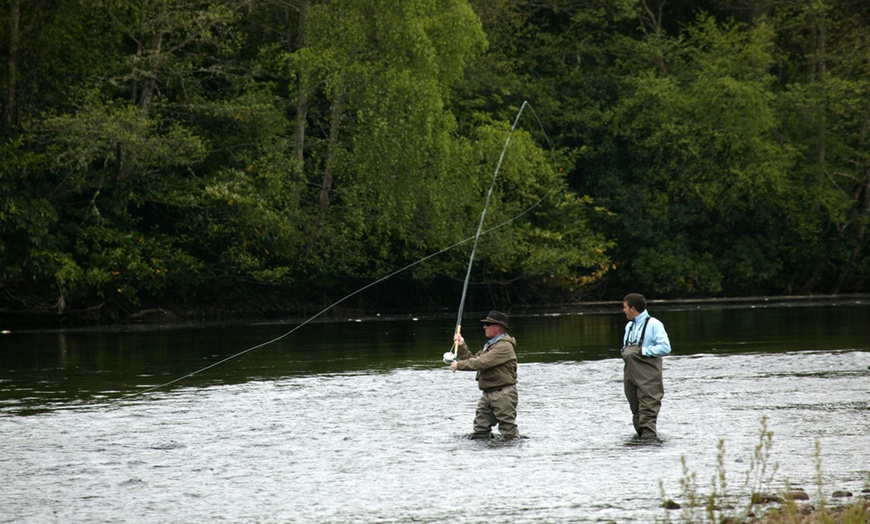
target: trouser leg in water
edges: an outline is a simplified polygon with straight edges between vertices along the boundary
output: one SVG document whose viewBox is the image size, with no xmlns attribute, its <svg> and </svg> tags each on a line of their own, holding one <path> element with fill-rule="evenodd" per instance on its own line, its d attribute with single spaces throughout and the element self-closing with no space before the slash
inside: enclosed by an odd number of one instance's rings
<svg viewBox="0 0 870 524">
<path fill-rule="evenodd" d="M 628 346 L 623 350 L 624 368 L 624 390 L 632 412 L 634 428 L 640 437 L 657 437 L 657 418 L 664 394 L 661 357 L 642 357 L 639 346 Z"/>
<path fill-rule="evenodd" d="M 489 438 L 491 434 L 491 428 L 497 424 L 500 433 L 507 438 L 519 438 L 520 436 L 516 422 L 516 417 L 518 401 L 518 392 L 515 384 L 490 391 L 484 391 L 478 402 L 474 421 L 473 438 Z"/>
</svg>

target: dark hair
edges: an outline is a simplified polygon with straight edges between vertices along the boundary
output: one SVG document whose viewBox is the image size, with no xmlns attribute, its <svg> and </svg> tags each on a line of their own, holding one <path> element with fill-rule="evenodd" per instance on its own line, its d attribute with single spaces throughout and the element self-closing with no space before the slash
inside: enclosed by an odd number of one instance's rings
<svg viewBox="0 0 870 524">
<path fill-rule="evenodd" d="M 646 308 L 646 301 L 644 297 L 640 294 L 636 293 L 630 293 L 624 297 L 623 301 L 629 308 L 633 308 L 641 314 Z"/>
</svg>

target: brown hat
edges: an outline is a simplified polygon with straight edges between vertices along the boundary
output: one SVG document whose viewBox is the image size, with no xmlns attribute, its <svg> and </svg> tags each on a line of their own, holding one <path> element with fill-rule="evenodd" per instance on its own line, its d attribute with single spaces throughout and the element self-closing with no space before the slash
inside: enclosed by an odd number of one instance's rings
<svg viewBox="0 0 870 524">
<path fill-rule="evenodd" d="M 495 324 L 500 325 L 509 330 L 508 323 L 508 319 L 507 315 L 498 311 L 491 310 L 485 319 L 481 319 L 481 322 L 489 324 Z"/>
</svg>

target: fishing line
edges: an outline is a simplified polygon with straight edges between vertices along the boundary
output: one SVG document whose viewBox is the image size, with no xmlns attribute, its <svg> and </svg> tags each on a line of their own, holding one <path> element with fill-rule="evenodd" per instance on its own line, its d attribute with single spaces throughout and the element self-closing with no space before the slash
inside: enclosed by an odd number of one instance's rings
<svg viewBox="0 0 870 524">
<path fill-rule="evenodd" d="M 474 239 L 473 235 L 439 251 L 431 254 L 360 288 L 328 306 L 324 309 L 287 332 L 270 340 L 248 348 L 207 366 L 165 383 L 147 388 L 136 392 L 123 395 L 124 398 L 140 395 L 174 384 L 246 354 L 281 340 L 353 296 L 427 260 L 468 242 Z M 551 195 L 553 191 L 542 197 L 528 208 L 507 220 L 482 232 L 482 234 L 487 234 L 503 227 L 517 220 L 529 212 Z"/>
<path fill-rule="evenodd" d="M 515 119 L 501 154 L 487 197 L 478 228 L 475 235 L 466 238 L 436 252 L 426 256 L 358 289 L 333 303 L 293 328 L 279 336 L 236 353 L 202 368 L 167 382 L 124 395 L 121 398 L 128 398 L 144 394 L 177 383 L 261 348 L 280 341 L 350 298 L 380 283 L 421 263 L 474 239 L 474 243 L 463 288 L 457 321 L 457 334 L 459 331 L 463 309 L 474 256 L 480 236 L 501 228 L 517 220 L 530 212 L 556 191 L 555 187 L 530 206 L 516 215 L 486 230 L 482 229 L 486 212 L 493 190 L 497 176 L 502 164 L 508 145 L 523 112 L 526 107 L 531 111 L 543 132 L 552 153 L 552 145 L 537 114 L 528 102 L 524 101 Z"/>
<path fill-rule="evenodd" d="M 552 152 L 552 147 L 540 121 L 534 110 L 527 101 L 523 101 L 521 107 L 516 116 L 510 131 L 507 137 L 494 173 L 481 215 L 478 228 L 474 238 L 474 243 L 469 260 L 466 276 L 463 285 L 460 302 L 457 315 L 455 334 L 461 333 L 461 322 L 473 263 L 486 214 L 500 169 L 513 134 L 518 124 L 520 118 L 525 108 L 529 107 L 542 129 Z M 458 352 L 458 342 L 454 341 L 451 351 L 447 352 L 443 355 L 443 361 L 449 364 L 455 360 Z"/>
</svg>

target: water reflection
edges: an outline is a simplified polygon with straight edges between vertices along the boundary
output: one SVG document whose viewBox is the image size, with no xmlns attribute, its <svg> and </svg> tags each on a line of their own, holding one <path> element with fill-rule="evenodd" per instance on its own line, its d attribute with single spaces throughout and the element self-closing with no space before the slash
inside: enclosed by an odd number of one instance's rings
<svg viewBox="0 0 870 524">
<path fill-rule="evenodd" d="M 79 402 L 117 392 L 128 394 L 182 377 L 287 333 L 297 324 L 243 324 L 175 328 L 13 333 L 0 336 L 0 410 L 10 402 L 24 404 Z M 450 347 L 454 327 L 451 319 L 354 321 L 306 324 L 292 335 L 186 379 L 178 385 L 198 387 L 298 375 L 363 371 L 382 371 L 403 367 L 440 367 L 440 355 Z M 664 322 L 673 341 L 675 355 L 681 355 L 866 348 L 870 305 L 858 301 L 842 306 L 817 305 L 762 307 L 703 308 L 699 305 L 650 306 L 651 312 Z M 612 310 L 593 314 L 573 312 L 512 317 L 512 327 L 518 338 L 521 362 L 555 362 L 614 358 L 626 319 L 615 305 Z M 472 344 L 484 337 L 473 319 L 468 321 L 462 330 Z M 21 401 L 24 392 L 31 392 L 26 402 Z"/>
</svg>

